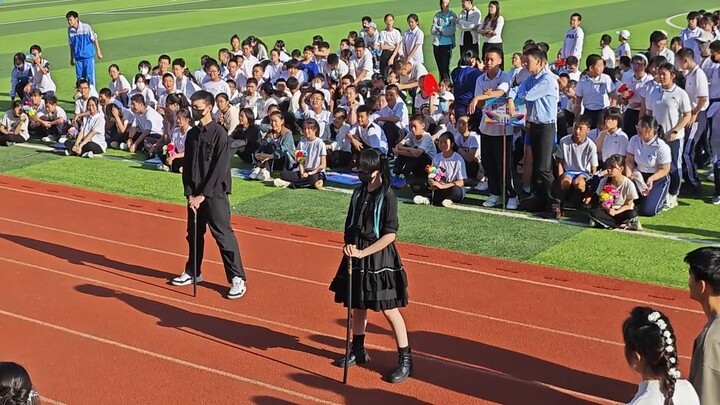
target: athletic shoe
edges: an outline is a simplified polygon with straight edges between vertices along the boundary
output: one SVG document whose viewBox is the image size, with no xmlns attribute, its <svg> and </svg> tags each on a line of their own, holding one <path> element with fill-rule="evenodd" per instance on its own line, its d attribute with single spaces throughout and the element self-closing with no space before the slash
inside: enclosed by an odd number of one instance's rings
<svg viewBox="0 0 720 405">
<path fill-rule="evenodd" d="M 419 195 L 418 195 L 414 197 L 413 202 L 418 205 L 430 205 L 430 200 L 426 197 Z"/>
<path fill-rule="evenodd" d="M 323 190 L 324 188 L 324 184 L 323 180 L 319 180 L 314 183 L 314 187 L 319 190 Z"/>
<path fill-rule="evenodd" d="M 110 146 L 110 148 L 114 149 L 118 149 L 119 147 L 119 143 L 116 141 L 112 141 L 109 146 Z"/>
<path fill-rule="evenodd" d="M 157 165 L 157 169 L 161 171 L 169 172 L 170 171 L 170 167 L 162 163 L 161 163 Z"/>
<path fill-rule="evenodd" d="M 449 199 L 445 199 L 441 202 L 442 206 L 443 206 L 447 208 L 452 206 L 453 205 L 453 201 Z"/>
<path fill-rule="evenodd" d="M 192 276 L 187 273 L 188 272 L 183 272 L 180 276 L 175 278 L 171 280 L 171 283 L 176 286 L 182 286 L 191 285 L 192 283 Z M 199 283 L 203 281 L 202 276 L 202 274 L 197 277 L 197 283 Z"/>
<path fill-rule="evenodd" d="M 519 207 L 519 201 L 517 197 L 513 198 L 511 198 L 507 200 L 507 203 L 506 208 L 509 210 L 517 210 Z"/>
<path fill-rule="evenodd" d="M 281 188 L 285 188 L 291 185 L 291 183 L 278 178 L 279 179 L 275 179 L 273 183 L 275 187 Z"/>
<path fill-rule="evenodd" d="M 488 198 L 483 204 L 484 207 L 493 207 L 499 204 L 501 204 L 501 201 L 500 196 L 491 194 Z"/>
<path fill-rule="evenodd" d="M 716 205 L 720 205 L 720 195 L 716 195 L 712 197 L 712 204 Z"/>
<path fill-rule="evenodd" d="M 120 142 L 119 149 L 125 151 L 129 149 L 128 145 L 126 144 L 128 143 L 122 142 L 121 144 Z"/>
<path fill-rule="evenodd" d="M 92 151 L 88 151 L 82 155 L 82 157 L 91 159 L 94 158 L 94 155 Z"/>
<path fill-rule="evenodd" d="M 257 180 L 262 181 L 272 180 L 271 173 L 266 169 L 262 169 L 257 177 Z"/>
<path fill-rule="evenodd" d="M 43 143 L 44 142 L 48 142 L 46 143 L 55 142 L 56 140 L 57 139 L 53 136 L 46 136 L 41 139 Z"/>
<path fill-rule="evenodd" d="M 480 181 L 475 187 L 474 189 L 477 191 L 481 191 L 480 192 L 488 190 L 488 185 L 487 180 L 483 180 L 485 181 Z"/>
<path fill-rule="evenodd" d="M 58 141 L 58 143 L 65 143 L 67 140 L 66 136 L 61 136 Z"/>
<path fill-rule="evenodd" d="M 247 289 L 245 280 L 239 277 L 234 277 L 232 281 L 232 286 L 228 294 L 228 299 L 236 299 L 242 297 L 245 293 Z"/>
<path fill-rule="evenodd" d="M 70 150 L 65 149 L 64 152 L 65 155 L 67 156 L 71 156 L 71 154 Z"/>
<path fill-rule="evenodd" d="M 256 180 L 261 170 L 259 167 L 257 167 L 253 169 L 250 174 L 249 177 L 250 180 Z"/>
<path fill-rule="evenodd" d="M 640 223 L 639 218 L 636 217 L 629 220 L 626 229 L 629 230 L 642 231 L 642 226 Z"/>
</svg>

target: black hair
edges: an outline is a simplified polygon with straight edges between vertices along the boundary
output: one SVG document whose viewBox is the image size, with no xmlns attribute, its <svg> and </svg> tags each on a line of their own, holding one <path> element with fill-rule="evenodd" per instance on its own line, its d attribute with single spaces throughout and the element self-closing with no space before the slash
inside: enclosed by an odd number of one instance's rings
<svg viewBox="0 0 720 405">
<path fill-rule="evenodd" d="M 598 61 L 603 60 L 601 56 L 597 54 L 590 54 L 586 59 L 586 67 L 588 70 L 592 68 Z"/>
<path fill-rule="evenodd" d="M 622 122 L 622 114 L 621 110 L 617 107 L 611 107 L 606 110 L 605 111 L 603 118 L 603 122 L 609 119 L 611 119 L 616 120 L 620 125 Z"/>
<path fill-rule="evenodd" d="M 68 18 L 73 17 L 77 19 L 79 16 L 77 12 L 73 11 L 68 11 L 66 15 L 66 19 L 70 19 Z"/>
<path fill-rule="evenodd" d="M 201 100 L 208 106 L 212 108 L 215 104 L 215 100 L 212 94 L 212 93 L 209 92 L 205 90 L 200 90 L 196 92 L 191 96 L 191 101 L 197 101 Z"/>
<path fill-rule="evenodd" d="M 371 148 L 367 148 L 362 151 L 358 159 L 357 164 L 358 169 L 371 173 L 375 171 L 379 171 L 382 181 L 382 194 L 383 196 L 390 186 L 390 176 L 389 163 L 387 157 L 378 150 Z"/>
<path fill-rule="evenodd" d="M 584 125 L 588 127 L 590 129 L 592 120 L 591 122 L 590 116 L 586 114 L 582 114 L 577 117 L 574 123 L 574 125 L 581 126 L 579 125 Z"/>
<path fill-rule="evenodd" d="M 630 359 L 633 353 L 637 353 L 640 357 L 645 369 L 656 377 L 660 379 L 661 389 L 665 397 L 664 405 L 673 405 L 673 397 L 679 371 L 679 359 L 675 334 L 669 319 L 662 313 L 651 308 L 638 306 L 632 309 L 630 315 L 624 322 L 622 328 L 626 359 Z"/>
<path fill-rule="evenodd" d="M 680 58 L 688 60 L 694 60 L 694 53 L 693 49 L 689 48 L 682 48 L 676 52 L 676 58 Z"/>
<path fill-rule="evenodd" d="M 36 391 L 34 391 L 32 382 L 28 372 L 24 367 L 19 364 L 12 362 L 0 362 L 0 403 L 4 405 L 35 405 L 39 404 L 39 397 Z"/>
<path fill-rule="evenodd" d="M 700 281 L 704 281 L 708 284 L 714 295 L 720 295 L 720 248 L 716 247 L 704 247 L 693 250 L 685 256 L 684 261 L 689 267 L 689 273 L 693 275 L 696 280 Z"/>
<path fill-rule="evenodd" d="M 308 125 L 310 125 L 316 132 L 316 137 L 320 137 L 320 126 L 316 119 L 310 118 L 308 118 L 304 120 L 303 125 L 303 126 Z"/>
<path fill-rule="evenodd" d="M 614 154 L 606 159 L 605 164 L 605 168 L 612 168 L 610 167 L 618 168 L 625 167 L 625 157 L 622 155 L 618 154 Z"/>
<path fill-rule="evenodd" d="M 601 36 L 601 42 L 605 44 L 606 45 L 610 45 L 612 41 L 611 35 L 605 34 Z"/>
<path fill-rule="evenodd" d="M 644 115 L 638 122 L 638 126 L 645 127 L 653 129 L 656 135 L 660 138 L 664 138 L 664 128 L 660 125 L 658 123 L 654 116 L 648 115 Z"/>
</svg>

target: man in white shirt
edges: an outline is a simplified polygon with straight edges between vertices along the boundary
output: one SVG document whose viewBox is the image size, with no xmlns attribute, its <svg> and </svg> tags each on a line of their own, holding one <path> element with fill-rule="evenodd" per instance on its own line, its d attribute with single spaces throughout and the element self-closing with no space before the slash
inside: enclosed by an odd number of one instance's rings
<svg viewBox="0 0 720 405">
<path fill-rule="evenodd" d="M 693 49 L 694 55 L 699 56 L 700 54 L 698 43 L 695 39 L 699 37 L 703 33 L 703 29 L 699 27 L 699 22 L 703 15 L 695 10 L 687 14 L 687 27 L 680 32 L 680 37 L 684 48 Z"/>
<path fill-rule="evenodd" d="M 355 42 L 355 54 L 350 61 L 350 72 L 355 78 L 354 84 L 357 86 L 371 86 L 371 79 L 374 72 L 373 57 L 370 49 L 367 49 L 365 44 L 362 39 L 357 39 Z"/>
<path fill-rule="evenodd" d="M 127 143 L 129 146 L 129 152 L 133 153 L 140 147 L 149 150 L 162 137 L 164 125 L 163 117 L 155 110 L 151 107 L 146 105 L 144 97 L 139 93 L 131 97 L 131 109 L 135 116 L 135 119 L 130 129 Z"/>
<path fill-rule="evenodd" d="M 475 52 L 476 58 L 483 59 L 482 55 L 479 55 L 479 30 L 482 26 L 481 21 L 481 13 L 475 5 L 473 0 L 462 0 L 462 10 L 456 22 L 460 34 L 459 41 L 461 57 L 467 49 Z"/>
<path fill-rule="evenodd" d="M 582 55 L 584 40 L 584 31 L 580 26 L 582 19 L 581 13 L 572 13 L 570 20 L 570 28 L 566 33 L 560 53 L 560 59 L 563 60 L 572 55 L 578 58 L 578 60 L 582 60 Z"/>
</svg>

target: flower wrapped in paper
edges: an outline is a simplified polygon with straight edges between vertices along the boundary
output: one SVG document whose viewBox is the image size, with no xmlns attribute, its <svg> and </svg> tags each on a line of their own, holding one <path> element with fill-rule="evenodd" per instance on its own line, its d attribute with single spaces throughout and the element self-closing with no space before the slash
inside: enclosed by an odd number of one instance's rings
<svg viewBox="0 0 720 405">
<path fill-rule="evenodd" d="M 71 127 L 68 131 L 67 135 L 69 139 L 70 138 L 74 138 L 77 137 L 78 133 L 78 129 L 74 127 Z"/>
<path fill-rule="evenodd" d="M 445 171 L 441 168 L 431 165 L 427 165 L 425 169 L 425 170 L 428 174 L 428 179 L 431 179 L 435 181 L 443 181 L 445 176 Z"/>
<path fill-rule="evenodd" d="M 613 207 L 616 199 L 619 198 L 620 194 L 618 189 L 611 185 L 605 185 L 599 196 L 600 204 L 604 209 L 609 210 Z"/>
<path fill-rule="evenodd" d="M 23 108 L 24 112 L 30 117 L 32 117 L 36 115 L 36 111 L 32 105 L 30 105 L 26 104 Z"/>
<path fill-rule="evenodd" d="M 172 157 L 173 156 L 176 154 L 176 150 L 174 144 L 171 143 L 166 145 L 163 148 L 163 154 L 166 156 Z"/>
<path fill-rule="evenodd" d="M 627 100 L 633 97 L 635 93 L 631 90 L 629 88 L 626 84 L 622 84 L 617 93 L 620 94 L 627 92 L 630 93 L 626 96 L 628 97 L 623 97 L 624 100 Z"/>
<path fill-rule="evenodd" d="M 307 157 L 307 153 L 305 151 L 301 150 L 296 150 L 294 154 L 295 156 L 296 162 L 299 164 L 304 164 L 304 161 L 305 163 Z"/>
</svg>

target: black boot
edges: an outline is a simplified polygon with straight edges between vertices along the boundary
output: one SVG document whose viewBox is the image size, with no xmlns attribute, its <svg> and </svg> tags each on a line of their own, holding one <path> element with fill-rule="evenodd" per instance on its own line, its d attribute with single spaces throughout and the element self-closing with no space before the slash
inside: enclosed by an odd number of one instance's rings
<svg viewBox="0 0 720 405">
<path fill-rule="evenodd" d="M 354 366 L 358 364 L 364 364 L 370 362 L 370 357 L 364 346 L 364 335 L 354 335 L 349 356 L 348 367 Z M 334 364 L 339 367 L 344 367 L 345 361 L 345 357 L 340 358 L 342 359 L 337 360 Z"/>
<path fill-rule="evenodd" d="M 412 375 L 412 361 L 410 347 L 402 348 L 398 349 L 399 355 L 398 366 L 396 370 L 392 373 L 389 379 L 391 383 L 399 383 L 404 381 Z"/>
</svg>

